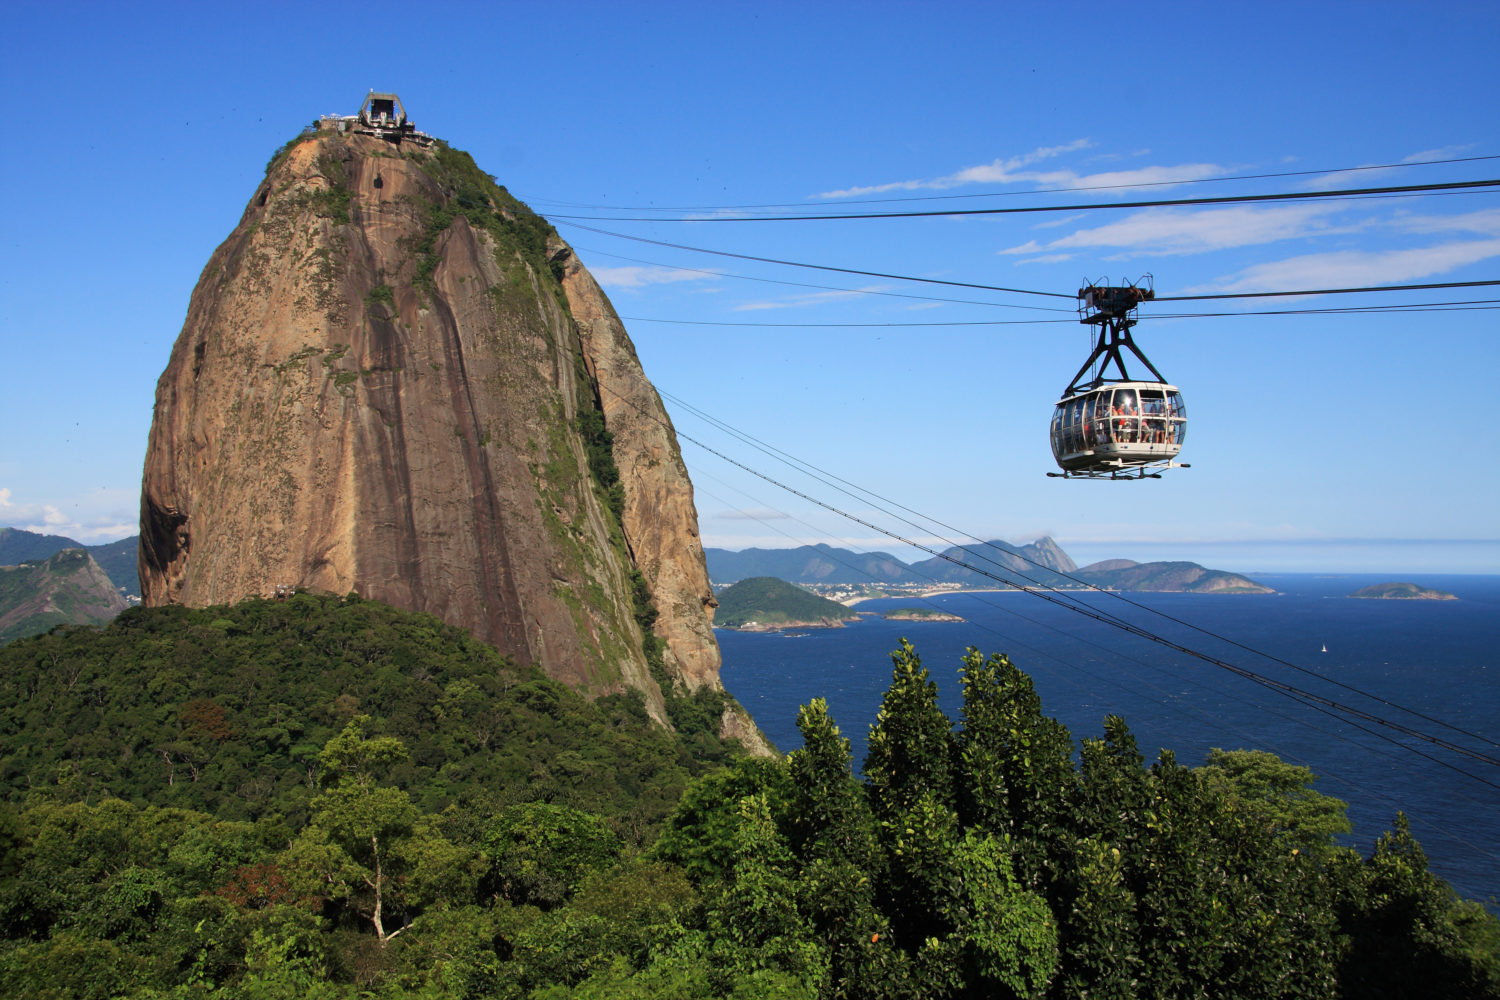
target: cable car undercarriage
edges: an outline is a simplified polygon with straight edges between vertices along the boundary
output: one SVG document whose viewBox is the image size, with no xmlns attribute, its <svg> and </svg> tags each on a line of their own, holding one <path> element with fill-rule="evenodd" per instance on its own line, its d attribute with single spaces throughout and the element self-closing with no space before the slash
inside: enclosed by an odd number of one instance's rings
<svg viewBox="0 0 1500 1000">
<path fill-rule="evenodd" d="M 1155 298 L 1149 275 L 1139 283 L 1120 286 L 1089 284 L 1078 291 L 1080 322 L 1099 327 L 1092 351 L 1055 406 L 1050 435 L 1052 450 L 1061 472 L 1048 472 L 1049 477 L 1121 480 L 1159 478 L 1164 469 L 1190 467 L 1174 461 L 1186 439 L 1186 410 L 1179 390 L 1166 381 L 1133 341 L 1130 331 L 1136 320 L 1138 302 Z M 1121 349 L 1135 356 L 1156 379 L 1152 381 L 1131 379 Z"/>
</svg>

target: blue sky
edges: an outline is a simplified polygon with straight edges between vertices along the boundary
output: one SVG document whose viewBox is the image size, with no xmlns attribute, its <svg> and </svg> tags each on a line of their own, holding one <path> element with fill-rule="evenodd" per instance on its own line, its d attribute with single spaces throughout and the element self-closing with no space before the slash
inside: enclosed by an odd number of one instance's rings
<svg viewBox="0 0 1500 1000">
<path fill-rule="evenodd" d="M 1500 155 L 1495 105 L 1500 10 L 1492 4 L 1161 5 L 669 4 L 46 5 L 13 2 L 0 67 L 10 144 L 0 169 L 7 205 L 0 233 L 0 327 L 8 377 L 0 402 L 0 523 L 100 542 L 133 533 L 153 393 L 202 265 L 238 220 L 272 151 L 320 113 L 352 113 L 368 88 L 398 90 L 418 127 L 447 139 L 557 225 L 609 291 L 681 433 L 799 489 L 900 532 L 933 541 L 956 532 L 909 527 L 784 466 L 697 416 L 697 411 L 964 532 L 1021 541 L 1051 533 L 1077 558 L 1188 558 L 1239 571 L 1500 572 L 1498 312 L 1172 318 L 1169 303 L 1143 308 L 1137 340 L 1188 401 L 1187 469 L 1133 484 L 1054 481 L 1045 431 L 1052 404 L 1088 351 L 1087 332 L 1072 319 L 1070 302 L 775 266 L 652 245 L 639 239 L 877 272 L 1071 294 L 1084 278 L 1154 276 L 1158 294 L 1500 279 L 1500 195 L 1476 193 L 1344 201 L 838 222 L 741 222 L 763 204 L 822 210 L 1052 204 L 1477 180 L 1500 176 L 1500 159 L 1244 181 L 1233 176 Z M 732 547 L 820 542 L 920 556 L 868 528 L 837 518 L 684 441 L 706 543 Z M 1496 299 L 1496 288 L 1283 301 L 1292 308 Z M 1251 299 L 1215 305 L 1214 312 L 1273 308 Z M 1157 187 L 1078 191 L 1147 181 Z"/>
</svg>

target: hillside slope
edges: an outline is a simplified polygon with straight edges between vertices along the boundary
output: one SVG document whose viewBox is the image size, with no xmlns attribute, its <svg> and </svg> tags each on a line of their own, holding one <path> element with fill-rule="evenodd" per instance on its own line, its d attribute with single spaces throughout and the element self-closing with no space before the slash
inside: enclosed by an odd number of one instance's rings
<svg viewBox="0 0 1500 1000">
<path fill-rule="evenodd" d="M 43 559 L 12 566 L 0 566 L 0 642 L 45 632 L 58 624 L 98 625 L 106 623 L 127 607 L 127 603 L 104 572 L 83 548 L 69 548 Z"/>
</svg>

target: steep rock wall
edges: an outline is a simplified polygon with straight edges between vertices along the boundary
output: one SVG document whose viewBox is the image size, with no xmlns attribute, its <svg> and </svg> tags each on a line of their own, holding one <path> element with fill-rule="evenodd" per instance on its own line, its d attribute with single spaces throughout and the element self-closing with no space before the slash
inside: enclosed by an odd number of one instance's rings
<svg viewBox="0 0 1500 1000">
<path fill-rule="evenodd" d="M 453 149 L 404 150 L 376 138 L 320 133 L 297 142 L 274 162 L 236 229 L 208 261 L 159 386 L 143 479 L 140 571 L 145 604 L 223 604 L 291 585 L 363 596 L 434 614 L 590 693 L 640 689 L 653 715 L 664 719 L 663 697 L 646 661 L 631 591 L 631 571 L 640 568 L 660 612 L 655 631 L 666 642 L 668 672 L 692 689 L 719 688 L 719 655 L 709 624 L 712 605 L 688 480 L 668 420 L 607 300 L 553 232 Z M 622 478 L 624 509 L 616 518 L 579 434 L 580 411 L 602 406 Z"/>
</svg>

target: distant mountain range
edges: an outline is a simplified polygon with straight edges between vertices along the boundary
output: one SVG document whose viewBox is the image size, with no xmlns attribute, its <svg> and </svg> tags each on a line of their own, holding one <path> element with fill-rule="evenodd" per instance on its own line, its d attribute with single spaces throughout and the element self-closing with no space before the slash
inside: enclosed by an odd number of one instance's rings
<svg viewBox="0 0 1500 1000">
<path fill-rule="evenodd" d="M 45 559 L 65 549 L 84 549 L 99 565 L 117 589 L 128 598 L 138 598 L 140 590 L 137 566 L 138 535 L 100 545 L 88 546 L 65 536 L 48 535 L 12 528 L 0 528 L 0 566 L 12 566 L 30 560 Z"/>
<path fill-rule="evenodd" d="M 1208 569 L 1189 562 L 1138 563 L 1128 560 L 1108 560 L 1080 568 L 1052 538 L 1045 537 L 1021 547 L 999 540 L 949 548 L 939 556 L 908 564 L 885 552 L 859 553 L 823 544 L 787 549 L 704 550 L 711 579 L 718 585 L 755 577 L 775 577 L 796 584 L 908 585 L 953 584 L 971 588 L 992 588 L 1002 584 L 1073 589 L 1087 585 L 1117 590 L 1210 593 L 1269 593 L 1273 590 L 1237 574 Z"/>
<path fill-rule="evenodd" d="M 1044 538 L 1020 547 L 1001 541 L 950 548 L 943 555 L 908 564 L 885 552 L 857 553 L 823 544 L 787 549 L 746 549 L 738 552 L 714 548 L 705 550 L 711 580 L 721 584 L 758 576 L 772 576 L 798 584 L 957 583 L 975 586 L 994 585 L 994 581 L 959 565 L 954 559 L 1024 583 L 1020 573 L 1051 586 L 1068 582 L 1059 573 L 1072 573 L 1078 567 L 1051 538 Z"/>
</svg>

